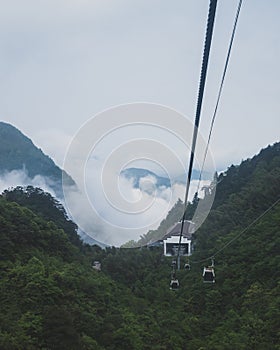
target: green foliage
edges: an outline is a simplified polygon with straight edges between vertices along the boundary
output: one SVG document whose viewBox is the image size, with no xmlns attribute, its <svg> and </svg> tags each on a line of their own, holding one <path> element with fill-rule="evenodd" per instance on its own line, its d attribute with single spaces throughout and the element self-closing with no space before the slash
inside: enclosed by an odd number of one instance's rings
<svg viewBox="0 0 280 350">
<path fill-rule="evenodd" d="M 4 191 L 3 194 L 7 201 L 11 202 L 15 202 L 18 204 L 28 208 L 48 222 L 50 221 L 55 222 L 56 226 L 64 230 L 70 239 L 70 241 L 76 245 L 81 247 L 81 242 L 79 237 L 76 232 L 77 230 L 77 225 L 70 221 L 64 208 L 60 202 L 48 193 L 39 188 L 35 188 L 32 186 L 23 187 L 19 186 L 18 187 Z"/>
<path fill-rule="evenodd" d="M 73 349 L 120 350 L 129 349 L 182 350 L 279 349 L 279 332 L 280 286 L 278 282 L 280 266 L 278 250 L 279 245 L 280 209 L 279 203 L 241 234 L 242 230 L 265 211 L 280 195 L 279 177 L 280 161 L 278 143 L 251 160 L 244 161 L 240 167 L 232 167 L 220 177 L 213 209 L 206 221 L 196 234 L 196 249 L 191 259 L 191 270 L 177 272 L 181 288 L 175 292 L 169 289 L 171 260 L 162 256 L 161 248 L 117 249 L 113 247 L 104 249 L 94 246 L 83 245 L 75 238 L 76 226 L 68 220 L 62 207 L 54 198 L 38 189 L 30 188 L 18 188 L 4 193 L 0 200 L 1 273 L 0 278 L 0 348 L 4 350 L 32 349 Z M 202 269 L 208 258 L 220 250 L 215 259 L 216 282 L 213 286 L 202 283 Z M 102 261 L 102 272 L 97 272 L 91 267 L 94 260 Z"/>
</svg>

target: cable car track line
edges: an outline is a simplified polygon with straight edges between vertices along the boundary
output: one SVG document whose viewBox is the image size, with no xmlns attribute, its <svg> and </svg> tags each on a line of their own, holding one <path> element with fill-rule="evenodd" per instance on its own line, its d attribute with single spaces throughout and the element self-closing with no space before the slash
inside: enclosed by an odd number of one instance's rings
<svg viewBox="0 0 280 350">
<path fill-rule="evenodd" d="M 180 251 L 185 219 L 190 183 L 193 165 L 196 144 L 199 125 L 203 98 L 205 86 L 209 58 L 213 32 L 216 10 L 217 4 L 217 0 L 210 0 L 208 16 L 206 33 L 202 63 L 201 73 L 200 78 L 199 89 L 195 119 L 195 123 L 193 133 L 192 145 L 190 158 L 186 188 L 185 196 L 184 209 L 180 233 L 178 250 L 177 257 L 177 268 L 180 269 L 180 261 L 179 263 L 180 255 Z"/>
<path fill-rule="evenodd" d="M 214 254 L 211 255 L 211 256 L 201 260 L 191 262 L 192 264 L 196 264 L 204 262 L 213 258 L 223 251 L 226 248 L 230 245 L 237 239 L 247 231 L 253 226 L 262 218 L 271 210 L 280 202 L 280 198 L 278 198 L 274 203 L 261 214 L 256 218 L 244 229 L 234 237 L 221 248 Z"/>
</svg>

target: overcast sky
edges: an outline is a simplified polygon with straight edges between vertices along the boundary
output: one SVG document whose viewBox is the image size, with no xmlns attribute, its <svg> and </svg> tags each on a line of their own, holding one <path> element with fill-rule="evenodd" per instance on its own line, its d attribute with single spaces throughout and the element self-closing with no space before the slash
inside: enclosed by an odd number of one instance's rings
<svg viewBox="0 0 280 350">
<path fill-rule="evenodd" d="M 57 162 L 61 166 L 68 143 L 82 125 L 95 114 L 116 105 L 135 102 L 150 102 L 165 105 L 182 113 L 192 120 L 195 110 L 207 14 L 209 1 L 204 0 L 26 0 L 0 0 L 0 119 L 16 126 Z M 280 120 L 279 116 L 280 48 L 280 0 L 244 0 L 224 89 L 211 142 L 211 150 L 219 170 L 256 154 L 261 148 L 279 140 Z M 201 132 L 206 138 L 212 116 L 237 6 L 239 0 L 219 0 L 210 59 L 206 91 L 201 120 Z"/>
</svg>

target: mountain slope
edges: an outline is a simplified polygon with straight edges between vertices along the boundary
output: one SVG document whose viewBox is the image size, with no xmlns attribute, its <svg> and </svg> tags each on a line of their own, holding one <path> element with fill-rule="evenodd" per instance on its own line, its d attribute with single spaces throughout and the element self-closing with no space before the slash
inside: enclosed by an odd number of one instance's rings
<svg viewBox="0 0 280 350">
<path fill-rule="evenodd" d="M 36 147 L 31 140 L 21 133 L 18 129 L 11 125 L 0 121 L 0 136 L 1 140 L 0 147 L 0 173 L 9 172 L 15 170 L 25 170 L 27 174 L 32 180 L 36 175 L 40 175 L 48 180 L 48 184 L 56 193 L 62 199 L 62 170 L 54 163 L 52 159 L 43 153 L 42 150 Z M 66 179 L 69 185 L 75 185 L 71 177 L 66 174 Z"/>
<path fill-rule="evenodd" d="M 205 223 L 201 228 L 197 236 L 200 243 L 201 247 L 207 246 L 207 251 L 212 246 L 216 248 L 220 248 L 227 237 L 234 230 L 242 230 L 272 205 L 276 200 L 280 198 L 280 143 L 277 143 L 264 149 L 257 155 L 251 159 L 247 159 L 238 166 L 232 166 L 224 173 L 220 174 L 214 202 L 210 213 Z M 217 243 L 217 235 L 223 235 L 218 244 Z M 218 232 L 216 226 L 220 227 Z"/>
<path fill-rule="evenodd" d="M 280 143 L 276 143 L 260 151 L 260 153 L 252 158 L 244 161 L 238 166 L 231 165 L 228 170 L 220 174 L 217 180 L 218 183 L 213 204 L 209 216 L 199 232 L 198 239 L 201 237 L 201 247 L 205 245 L 209 248 L 216 238 L 217 224 L 222 228 L 218 231 L 226 233 L 230 231 L 232 227 L 243 227 L 269 207 L 280 195 Z M 170 227 L 182 218 L 183 208 L 182 203 L 178 202 L 170 211 L 167 218 L 161 223 L 158 229 L 150 231 L 142 236 L 138 242 L 128 242 L 128 246 L 137 246 L 149 243 L 163 236 L 168 229 Z M 186 217 L 191 220 L 198 203 L 197 198 L 194 198 L 193 202 L 188 204 Z M 202 206 L 204 200 L 200 199 Z"/>
</svg>

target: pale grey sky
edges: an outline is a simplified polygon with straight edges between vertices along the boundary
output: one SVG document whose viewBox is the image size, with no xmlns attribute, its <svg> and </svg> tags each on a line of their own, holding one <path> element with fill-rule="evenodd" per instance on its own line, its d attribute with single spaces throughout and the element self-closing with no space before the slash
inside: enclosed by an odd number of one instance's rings
<svg viewBox="0 0 280 350">
<path fill-rule="evenodd" d="M 163 104 L 177 110 L 192 119 L 195 111 L 202 52 L 209 1 L 205 0 L 51 0 L 12 0 L 6 1 L 0 0 L 0 119 L 16 126 L 28 136 L 60 165 L 69 141 L 81 126 L 96 113 L 116 105 L 139 101 Z M 256 153 L 268 144 L 279 140 L 280 120 L 279 116 L 280 48 L 280 1 L 244 0 L 229 67 L 211 144 L 211 150 L 218 168 L 223 169 Z M 214 107 L 237 6 L 239 0 L 218 0 L 218 5 L 200 130 L 206 137 Z"/>
</svg>

